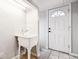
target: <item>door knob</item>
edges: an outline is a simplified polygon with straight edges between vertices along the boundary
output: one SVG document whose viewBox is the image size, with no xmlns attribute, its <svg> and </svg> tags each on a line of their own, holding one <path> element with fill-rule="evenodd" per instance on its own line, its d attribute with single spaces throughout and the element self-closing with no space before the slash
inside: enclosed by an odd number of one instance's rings
<svg viewBox="0 0 79 59">
<path fill-rule="evenodd" d="M 49 32 L 51 32 L 51 28 L 49 26 Z"/>
<path fill-rule="evenodd" d="M 51 32 L 50 30 L 49 32 Z"/>
</svg>

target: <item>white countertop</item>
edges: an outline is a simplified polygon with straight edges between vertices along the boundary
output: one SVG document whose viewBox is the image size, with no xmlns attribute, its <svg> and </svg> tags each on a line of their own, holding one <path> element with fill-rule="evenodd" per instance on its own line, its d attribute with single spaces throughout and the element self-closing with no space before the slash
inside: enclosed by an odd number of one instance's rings
<svg viewBox="0 0 79 59">
<path fill-rule="evenodd" d="M 36 34 L 32 34 L 24 33 L 25 34 L 21 33 L 18 33 L 14 35 L 16 36 L 26 38 L 30 38 L 37 37 L 37 35 Z"/>
</svg>

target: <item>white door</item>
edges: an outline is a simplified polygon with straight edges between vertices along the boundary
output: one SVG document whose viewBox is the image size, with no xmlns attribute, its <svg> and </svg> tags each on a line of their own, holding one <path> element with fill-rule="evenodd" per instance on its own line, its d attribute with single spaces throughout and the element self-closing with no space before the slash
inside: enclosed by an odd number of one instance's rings
<svg viewBox="0 0 79 59">
<path fill-rule="evenodd" d="M 69 39 L 70 33 L 69 35 L 69 30 L 71 26 L 69 24 L 69 19 L 70 21 L 69 16 L 69 6 L 65 6 L 58 8 L 49 10 L 49 48 L 52 49 L 64 52 L 69 52 L 68 45 L 69 47 Z"/>
</svg>

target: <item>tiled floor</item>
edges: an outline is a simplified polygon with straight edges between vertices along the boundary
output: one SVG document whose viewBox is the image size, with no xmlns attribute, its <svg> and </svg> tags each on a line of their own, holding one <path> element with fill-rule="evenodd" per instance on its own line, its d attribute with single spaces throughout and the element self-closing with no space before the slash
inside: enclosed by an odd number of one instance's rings
<svg viewBox="0 0 79 59">
<path fill-rule="evenodd" d="M 79 59 L 76 57 L 74 57 L 67 54 L 55 51 L 51 50 L 44 50 L 40 52 L 40 57 L 38 58 L 34 56 L 31 57 L 31 59 Z M 21 59 L 27 59 L 27 54 L 26 54 L 22 56 Z M 16 59 L 16 58 L 15 57 L 15 59 Z"/>
<path fill-rule="evenodd" d="M 44 51 L 45 52 L 42 51 L 40 58 L 41 59 L 79 59 L 76 57 L 74 57 L 68 54 L 66 54 L 61 52 L 53 51 L 54 50 L 46 52 Z M 46 56 L 47 56 L 47 57 L 46 58 Z"/>
</svg>

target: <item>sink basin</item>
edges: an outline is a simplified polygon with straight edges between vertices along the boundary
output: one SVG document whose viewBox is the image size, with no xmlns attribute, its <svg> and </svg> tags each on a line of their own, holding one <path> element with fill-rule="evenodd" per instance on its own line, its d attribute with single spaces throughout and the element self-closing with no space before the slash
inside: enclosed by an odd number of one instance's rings
<svg viewBox="0 0 79 59">
<path fill-rule="evenodd" d="M 38 36 L 36 34 L 26 33 L 28 32 L 24 33 L 25 34 L 21 33 L 15 34 L 15 36 L 27 38 L 31 38 L 36 37 Z"/>
</svg>

